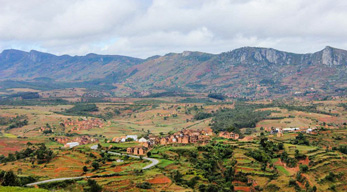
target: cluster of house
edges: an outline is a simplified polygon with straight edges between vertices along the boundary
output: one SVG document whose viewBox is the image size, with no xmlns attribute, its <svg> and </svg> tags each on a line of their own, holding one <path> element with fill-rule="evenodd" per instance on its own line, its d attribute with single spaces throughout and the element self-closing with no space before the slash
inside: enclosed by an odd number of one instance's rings
<svg viewBox="0 0 347 192">
<path fill-rule="evenodd" d="M 161 146 L 162 145 L 177 143 L 186 144 L 195 143 L 207 144 L 210 140 L 210 136 L 213 134 L 212 130 L 208 131 L 202 130 L 190 130 L 184 129 L 184 130 L 177 132 L 169 136 L 161 138 L 159 142 Z"/>
<path fill-rule="evenodd" d="M 221 137 L 225 138 L 230 139 L 238 140 L 239 138 L 239 134 L 231 132 L 223 131 L 221 132 L 219 132 L 218 136 Z"/>
<path fill-rule="evenodd" d="M 64 126 L 67 127 L 72 126 L 71 131 L 78 130 L 76 131 L 83 130 L 88 130 L 94 128 L 102 128 L 103 126 L 104 125 L 102 120 L 100 119 L 92 118 L 94 119 L 89 119 L 78 121 L 80 120 L 65 120 L 64 122 Z"/>
<path fill-rule="evenodd" d="M 310 128 L 303 130 L 299 128 L 295 127 L 297 128 L 276 128 L 270 127 L 272 128 L 265 128 L 265 131 L 269 132 L 270 134 L 275 135 L 276 133 L 277 137 L 282 137 L 283 135 L 283 133 L 290 132 L 301 132 L 310 134 L 314 134 L 314 133 L 316 129 L 317 128 Z"/>
<path fill-rule="evenodd" d="M 181 144 L 185 144 L 196 143 L 205 144 L 209 142 L 211 138 L 209 137 L 213 134 L 212 129 L 204 130 L 191 130 L 183 129 L 183 130 L 170 135 L 165 137 L 161 137 L 155 136 L 153 135 L 148 137 L 147 139 L 142 137 L 143 138 L 138 139 L 136 135 L 129 135 L 122 137 L 116 137 L 112 139 L 112 142 L 124 142 L 128 139 L 126 138 L 131 138 L 135 141 L 139 142 L 140 146 L 131 147 L 127 148 L 127 153 L 138 155 L 142 155 L 146 153 L 147 152 L 149 148 L 153 147 L 155 145 L 159 145 L 176 144 L 174 143 Z"/>
<path fill-rule="evenodd" d="M 71 142 L 71 139 L 67 137 L 57 137 L 53 138 L 53 140 L 61 144 L 64 144 L 64 147 L 67 148 L 72 148 L 79 145 L 83 145 L 97 142 L 99 141 L 98 139 L 88 136 L 90 135 L 85 135 L 83 136 L 78 137 L 74 138 Z"/>
</svg>

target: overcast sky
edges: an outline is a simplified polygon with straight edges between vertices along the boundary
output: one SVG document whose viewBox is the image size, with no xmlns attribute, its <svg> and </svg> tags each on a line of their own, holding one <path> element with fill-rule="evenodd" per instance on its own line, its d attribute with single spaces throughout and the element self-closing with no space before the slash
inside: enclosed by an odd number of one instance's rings
<svg viewBox="0 0 347 192">
<path fill-rule="evenodd" d="M 125 55 L 144 58 L 154 55 L 161 55 L 171 52 L 181 52 L 186 50 L 219 53 L 246 46 L 270 47 L 286 51 L 301 53 L 314 52 L 322 49 L 327 45 L 340 48 L 347 49 L 347 0 L 317 0 L 313 1 L 305 0 L 0 0 L 0 50 L 14 48 L 28 51 L 33 49 L 58 54 L 83 55 L 89 53 Z"/>
</svg>

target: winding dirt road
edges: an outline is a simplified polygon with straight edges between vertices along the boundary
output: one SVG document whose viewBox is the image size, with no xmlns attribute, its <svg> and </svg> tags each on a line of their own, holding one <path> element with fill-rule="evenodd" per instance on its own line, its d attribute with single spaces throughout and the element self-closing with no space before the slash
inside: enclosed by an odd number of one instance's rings
<svg viewBox="0 0 347 192">
<path fill-rule="evenodd" d="M 59 178 L 52 179 L 41 181 L 40 181 L 28 184 L 25 186 L 32 186 L 47 183 L 56 181 L 73 180 L 85 178 L 89 178 L 86 176 L 79 176 L 81 177 L 77 177 Z M 159 160 L 153 158 L 143 157 L 143 159 L 150 161 L 152 163 L 142 168 L 143 170 L 148 169 L 158 164 L 159 162 Z M 140 158 L 139 156 L 124 154 L 113 152 L 108 152 L 109 154 L 114 155 L 124 156 L 127 155 L 130 157 L 137 158 L 139 159 Z"/>
</svg>

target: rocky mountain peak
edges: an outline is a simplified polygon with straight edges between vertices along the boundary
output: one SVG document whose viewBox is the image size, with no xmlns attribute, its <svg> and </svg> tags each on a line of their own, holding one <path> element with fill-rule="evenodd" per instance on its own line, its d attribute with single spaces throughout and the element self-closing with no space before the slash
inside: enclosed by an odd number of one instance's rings
<svg viewBox="0 0 347 192">
<path fill-rule="evenodd" d="M 322 64 L 330 66 L 335 65 L 346 65 L 347 63 L 347 51 L 339 49 L 334 48 L 329 46 L 326 46 L 321 52 L 321 62 Z"/>
</svg>

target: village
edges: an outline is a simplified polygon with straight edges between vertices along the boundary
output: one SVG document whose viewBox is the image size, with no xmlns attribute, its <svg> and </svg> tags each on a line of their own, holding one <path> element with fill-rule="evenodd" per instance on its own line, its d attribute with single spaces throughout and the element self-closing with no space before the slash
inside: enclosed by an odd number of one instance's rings
<svg viewBox="0 0 347 192">
<path fill-rule="evenodd" d="M 137 141 L 140 145 L 133 147 L 127 147 L 127 153 L 129 154 L 140 155 L 144 155 L 152 148 L 156 145 L 161 145 L 182 144 L 180 145 L 191 144 L 204 145 L 210 142 L 212 138 L 210 137 L 214 135 L 213 130 L 209 128 L 205 130 L 196 130 L 182 129 L 182 130 L 166 136 L 161 137 L 152 135 L 138 139 L 137 135 L 129 135 L 121 137 L 117 137 L 113 138 L 110 142 L 118 143 L 121 142 L 130 141 L 128 140 Z M 223 137 L 229 139 L 233 139 L 237 140 L 240 136 L 238 134 L 231 132 L 223 132 L 223 134 L 219 134 L 218 137 Z"/>
<path fill-rule="evenodd" d="M 208 128 L 204 130 L 199 130 L 183 129 L 180 131 L 164 136 L 150 135 L 139 138 L 137 135 L 130 135 L 115 137 L 107 141 L 107 143 L 117 143 L 132 142 L 136 142 L 139 144 L 133 147 L 128 147 L 126 151 L 128 154 L 139 155 L 144 155 L 156 145 L 169 145 L 176 144 L 181 145 L 192 144 L 201 145 L 205 145 L 211 141 L 212 136 L 216 136 L 228 139 L 238 140 L 240 135 L 232 132 L 220 132 L 217 136 L 213 132 L 211 128 Z M 72 139 L 68 137 L 57 137 L 51 138 L 51 140 L 64 145 L 65 148 L 72 148 L 77 146 L 100 142 L 98 139 L 88 135 L 82 135 Z M 77 121 L 67 121 L 65 124 L 68 126 L 73 126 L 77 125 L 73 122 L 79 122 Z M 97 145 L 90 147 L 93 149 L 97 149 Z M 84 126 L 85 126 L 85 123 L 78 124 Z M 93 126 L 93 124 L 88 124 L 89 126 Z"/>
<path fill-rule="evenodd" d="M 180 131 L 166 135 L 147 135 L 140 138 L 136 135 L 127 135 L 123 136 L 115 137 L 111 139 L 107 140 L 107 143 L 113 143 L 136 142 L 139 144 L 132 147 L 128 147 L 126 151 L 128 154 L 139 155 L 145 155 L 149 151 L 156 145 L 184 145 L 188 144 L 205 145 L 210 142 L 213 136 L 229 139 L 236 140 L 248 141 L 254 138 L 251 136 L 247 136 L 241 139 L 239 134 L 233 132 L 221 131 L 217 135 L 213 132 L 211 128 L 207 128 L 203 130 L 183 129 Z M 61 124 L 65 127 L 71 127 L 70 131 L 87 130 L 94 128 L 101 128 L 104 126 L 104 122 L 100 119 L 78 120 L 66 120 Z M 84 145 L 92 143 L 96 143 L 100 140 L 87 135 L 84 135 L 71 139 L 68 137 L 56 137 L 51 139 L 54 141 L 63 144 L 65 148 L 72 148 L 80 145 Z M 271 135 L 275 135 L 278 137 L 282 137 L 284 133 L 289 132 L 304 132 L 308 134 L 315 134 L 316 128 L 301 129 L 299 128 L 283 128 L 265 127 L 263 130 Z M 97 145 L 93 145 L 91 149 L 97 149 Z M 44 131 L 46 129 L 42 127 L 40 131 Z"/>
</svg>

